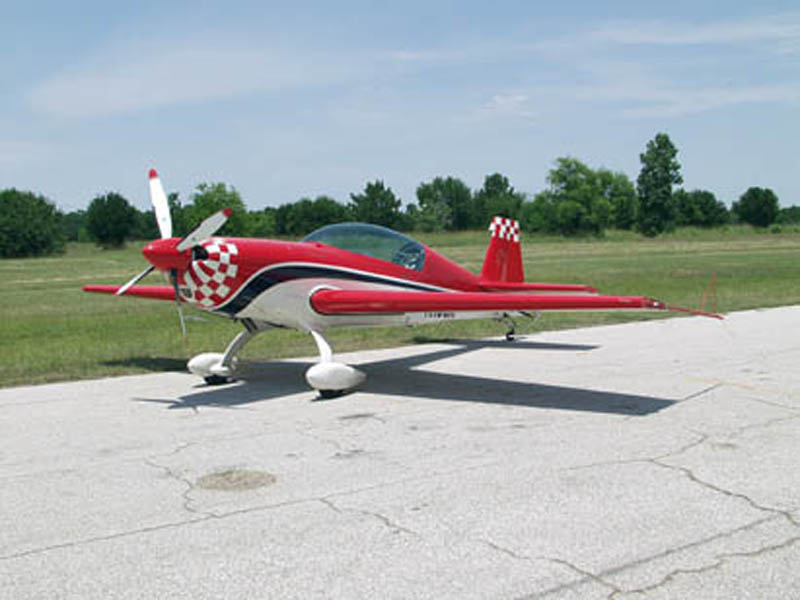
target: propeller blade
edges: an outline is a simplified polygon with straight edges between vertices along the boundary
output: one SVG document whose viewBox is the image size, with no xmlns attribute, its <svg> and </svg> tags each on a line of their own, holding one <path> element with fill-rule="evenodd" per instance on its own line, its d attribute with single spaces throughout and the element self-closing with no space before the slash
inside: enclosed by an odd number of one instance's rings
<svg viewBox="0 0 800 600">
<path fill-rule="evenodd" d="M 151 169 L 149 173 L 150 198 L 155 214 L 161 237 L 163 239 L 172 237 L 172 225 L 168 201 L 159 177 L 155 169 Z"/>
<path fill-rule="evenodd" d="M 177 272 L 173 269 L 170 273 L 170 280 L 171 280 L 175 295 L 175 299 L 183 338 L 186 338 L 186 333 L 185 322 L 182 310 L 178 283 Z"/>
<path fill-rule="evenodd" d="M 231 208 L 225 208 L 207 218 L 196 228 L 180 241 L 176 247 L 177 251 L 182 252 L 198 244 L 211 236 L 224 225 L 232 213 Z"/>
<path fill-rule="evenodd" d="M 117 296 L 121 296 L 125 294 L 131 287 L 146 276 L 156 268 L 151 265 L 146 269 L 142 272 L 134 277 L 116 291 L 115 294 Z"/>
</svg>

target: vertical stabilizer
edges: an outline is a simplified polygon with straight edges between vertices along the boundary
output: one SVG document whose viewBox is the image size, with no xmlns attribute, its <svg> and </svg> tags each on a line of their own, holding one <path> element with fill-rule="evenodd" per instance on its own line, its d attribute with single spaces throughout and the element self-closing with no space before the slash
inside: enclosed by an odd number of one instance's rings
<svg viewBox="0 0 800 600">
<path fill-rule="evenodd" d="M 524 277 L 520 243 L 519 222 L 508 218 L 497 216 L 492 219 L 489 229 L 491 237 L 481 274 L 481 280 L 485 282 L 524 282 Z"/>
</svg>

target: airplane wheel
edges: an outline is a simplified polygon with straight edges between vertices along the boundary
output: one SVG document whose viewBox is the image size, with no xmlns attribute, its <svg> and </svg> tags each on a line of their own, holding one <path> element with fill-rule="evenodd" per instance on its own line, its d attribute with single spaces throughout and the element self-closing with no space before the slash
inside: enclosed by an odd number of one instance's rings
<svg viewBox="0 0 800 600">
<path fill-rule="evenodd" d="M 515 341 L 515 334 L 511 332 L 507 333 L 506 332 L 505 337 L 506 341 L 510 342 Z"/>
<path fill-rule="evenodd" d="M 347 390 L 318 390 L 321 398 L 326 399 L 332 399 L 340 396 L 344 394 Z"/>
<path fill-rule="evenodd" d="M 204 377 L 205 382 L 209 385 L 219 385 L 227 383 L 230 381 L 230 378 L 218 375 L 210 375 Z"/>
</svg>

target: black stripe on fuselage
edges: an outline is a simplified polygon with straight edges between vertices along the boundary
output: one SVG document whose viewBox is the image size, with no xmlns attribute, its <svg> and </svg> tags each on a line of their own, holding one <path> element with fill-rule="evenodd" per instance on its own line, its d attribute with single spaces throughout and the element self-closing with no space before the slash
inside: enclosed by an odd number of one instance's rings
<svg viewBox="0 0 800 600">
<path fill-rule="evenodd" d="M 295 265 L 287 265 L 264 270 L 256 275 L 241 288 L 228 303 L 213 310 L 234 316 L 243 310 L 257 297 L 272 286 L 289 281 L 300 279 L 320 278 L 337 279 L 377 283 L 421 291 L 445 291 L 436 287 L 373 274 L 352 271 L 324 265 L 313 266 Z"/>
</svg>

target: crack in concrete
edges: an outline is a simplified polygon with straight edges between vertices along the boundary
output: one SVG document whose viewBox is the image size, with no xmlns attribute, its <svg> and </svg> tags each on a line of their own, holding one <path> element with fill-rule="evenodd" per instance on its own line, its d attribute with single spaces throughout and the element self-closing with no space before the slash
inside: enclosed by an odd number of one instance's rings
<svg viewBox="0 0 800 600">
<path fill-rule="evenodd" d="M 710 543 L 729 538 L 752 529 L 760 525 L 782 518 L 782 516 L 770 515 L 742 526 L 701 539 L 690 542 L 652 555 L 601 571 L 597 576 L 605 580 L 609 577 L 647 564 L 689 550 L 703 546 Z M 539 594 L 540 597 L 556 594 L 580 584 L 585 580 L 579 580 L 551 588 Z"/>
<path fill-rule="evenodd" d="M 758 503 L 744 493 L 732 491 L 699 478 L 692 470 L 687 467 L 676 465 L 672 465 L 662 462 L 658 459 L 652 459 L 647 461 L 657 466 L 682 473 L 689 480 L 705 488 L 728 497 L 743 500 L 753 508 L 760 511 L 770 513 L 784 517 L 792 526 L 800 528 L 800 523 L 790 511 L 762 505 Z"/>
<path fill-rule="evenodd" d="M 692 430 L 688 430 L 692 433 L 698 436 L 698 438 L 674 450 L 659 455 L 648 457 L 623 459 L 607 461 L 603 461 L 570 467 L 564 470 L 570 471 L 580 470 L 598 467 L 640 463 L 655 462 L 675 457 L 707 442 L 712 436 L 704 432 Z M 729 433 L 719 436 L 720 437 L 731 439 L 736 437 L 747 431 L 768 427 L 775 424 L 795 420 L 800 420 L 800 415 L 792 415 L 772 419 L 759 423 L 754 423 L 742 426 Z"/>
<path fill-rule="evenodd" d="M 331 446 L 338 452 L 345 452 L 346 450 L 339 442 L 333 439 L 330 439 L 312 432 L 312 428 L 309 427 L 305 429 L 297 429 L 296 433 L 302 436 L 304 436 L 325 445 Z"/>
<path fill-rule="evenodd" d="M 751 551 L 723 553 L 715 555 L 711 564 L 702 567 L 692 568 L 681 568 L 671 571 L 656 583 L 643 587 L 627 590 L 619 589 L 608 596 L 608 600 L 612 600 L 620 595 L 637 594 L 645 594 L 655 590 L 669 583 L 681 575 L 695 575 L 709 572 L 720 568 L 726 564 L 729 560 L 739 558 L 751 558 L 779 550 L 788 548 L 800 542 L 800 534 L 789 538 L 780 543 L 770 544 Z"/>
<path fill-rule="evenodd" d="M 800 419 L 800 415 L 796 415 L 779 417 L 765 421 L 761 423 L 757 423 L 745 425 L 738 428 L 726 436 L 730 438 L 736 437 L 747 431 L 761 428 L 765 428 L 778 423 Z"/>
<path fill-rule="evenodd" d="M 607 581 L 601 576 L 579 567 L 573 563 L 560 558 L 544 557 L 544 559 L 567 567 L 585 578 L 577 583 L 582 583 L 583 581 L 590 580 L 602 586 L 610 589 L 612 595 L 620 590 L 619 587 Z"/>
<path fill-rule="evenodd" d="M 707 442 L 710 436 L 704 433 L 690 430 L 694 435 L 698 436 L 696 439 L 681 446 L 676 449 L 653 457 L 649 457 L 622 459 L 607 461 L 603 461 L 570 467 L 564 470 L 569 471 L 581 470 L 599 467 L 641 463 L 647 463 L 656 460 L 661 460 L 677 456 Z"/>
<path fill-rule="evenodd" d="M 566 567 L 581 577 L 579 579 L 570 583 L 565 587 L 573 587 L 587 581 L 592 581 L 613 591 L 620 590 L 617 586 L 605 580 L 597 574 L 580 567 L 571 562 L 559 557 L 540 556 L 534 557 L 520 554 L 513 550 L 502 546 L 488 539 L 482 538 L 477 541 L 498 552 L 506 555 L 516 560 L 534 563 L 537 561 L 544 561 L 554 563 Z M 532 598 L 539 597 L 539 594 L 521 596 L 516 600 L 526 600 Z"/>
<path fill-rule="evenodd" d="M 183 501 L 182 504 L 183 509 L 190 513 L 200 515 L 212 517 L 217 516 L 212 513 L 206 512 L 198 509 L 192 506 L 191 494 L 194 490 L 195 486 L 193 482 L 167 465 L 156 462 L 156 458 L 166 459 L 174 456 L 186 449 L 196 444 L 196 442 L 187 442 L 179 445 L 169 453 L 149 456 L 143 459 L 144 464 L 148 466 L 161 471 L 169 478 L 183 484 L 185 488 L 181 495 Z"/>
<path fill-rule="evenodd" d="M 376 511 L 371 511 L 359 508 L 341 507 L 336 504 L 327 497 L 321 497 L 316 500 L 339 514 L 349 513 L 358 514 L 374 518 L 381 522 L 384 526 L 396 533 L 404 533 L 420 539 L 422 537 L 416 532 L 400 525 L 399 525 L 384 515 Z"/>
</svg>

